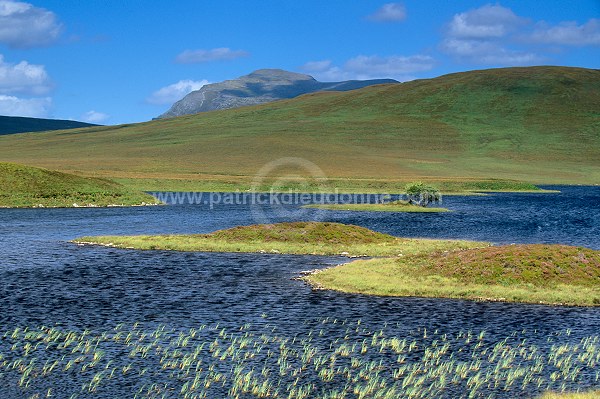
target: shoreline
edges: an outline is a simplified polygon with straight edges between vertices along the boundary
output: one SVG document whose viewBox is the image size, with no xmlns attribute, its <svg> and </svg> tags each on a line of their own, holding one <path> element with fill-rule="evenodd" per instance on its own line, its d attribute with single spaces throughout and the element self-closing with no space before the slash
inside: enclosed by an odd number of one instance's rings
<svg viewBox="0 0 600 399">
<path fill-rule="evenodd" d="M 592 249 L 554 244 L 521 244 L 493 246 L 456 251 L 452 253 L 432 253 L 403 258 L 393 257 L 354 261 L 305 273 L 299 279 L 318 290 L 330 290 L 347 293 L 374 296 L 437 298 L 479 301 L 536 304 L 555 306 L 594 307 L 600 306 L 600 252 Z"/>
<path fill-rule="evenodd" d="M 315 288 L 365 295 L 405 297 L 420 297 L 541 304 L 561 306 L 600 306 L 600 251 L 587 248 L 555 244 L 523 244 L 494 246 L 489 243 L 458 240 L 442 240 L 394 237 L 357 226 L 323 222 L 289 222 L 269 225 L 240 226 L 207 234 L 183 235 L 109 236 L 81 237 L 70 241 L 78 245 L 92 245 L 133 250 L 162 250 L 204 252 L 340 256 L 351 258 L 371 258 L 358 260 L 315 271 L 301 272 L 299 278 Z"/>
<path fill-rule="evenodd" d="M 117 204 L 99 205 L 93 204 L 81 205 L 77 204 L 69 205 L 50 205 L 46 206 L 42 204 L 37 205 L 33 206 L 0 206 L 0 209 L 65 209 L 88 208 L 113 208 L 136 207 L 143 207 L 160 206 L 164 206 L 165 204 L 156 202 L 158 203 L 145 203 L 125 205 L 126 204 Z"/>
</svg>

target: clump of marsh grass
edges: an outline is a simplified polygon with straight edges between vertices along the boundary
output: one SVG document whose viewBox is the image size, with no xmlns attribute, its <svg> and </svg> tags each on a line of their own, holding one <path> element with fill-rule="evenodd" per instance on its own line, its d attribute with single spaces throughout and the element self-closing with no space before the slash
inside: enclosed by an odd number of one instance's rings
<svg viewBox="0 0 600 399">
<path fill-rule="evenodd" d="M 485 332 L 464 331 L 453 334 L 421 329 L 399 336 L 393 335 L 393 328 L 370 330 L 359 321 L 353 322 L 325 318 L 307 332 L 289 337 L 277 334 L 274 329 L 255 330 L 251 325 L 228 329 L 218 325 L 202 325 L 187 329 L 177 329 L 163 325 L 145 328 L 138 324 L 129 325 L 121 324 L 104 331 L 79 331 L 47 326 L 7 328 L 0 335 L 0 393 L 27 398 L 61 397 L 74 398 L 111 397 L 116 395 L 139 398 L 276 398 L 297 399 L 318 397 L 331 399 L 354 398 L 494 398 L 539 395 L 546 391 L 565 391 L 597 387 L 600 382 L 600 336 L 592 336 L 575 339 L 569 330 L 544 337 L 534 332 L 515 332 L 502 339 L 490 339 Z"/>
</svg>

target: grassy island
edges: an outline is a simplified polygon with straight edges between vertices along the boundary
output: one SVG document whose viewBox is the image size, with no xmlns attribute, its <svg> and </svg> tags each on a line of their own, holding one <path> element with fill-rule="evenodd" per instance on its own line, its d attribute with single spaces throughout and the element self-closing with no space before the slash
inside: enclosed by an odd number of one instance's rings
<svg viewBox="0 0 600 399">
<path fill-rule="evenodd" d="M 373 204 L 367 203 L 335 204 L 313 204 L 304 206 L 304 207 L 330 210 L 347 211 L 360 211 L 383 212 L 397 212 L 420 213 L 450 212 L 448 209 L 439 207 L 424 207 L 410 204 L 406 201 L 392 201 L 394 202 Z"/>
<path fill-rule="evenodd" d="M 571 246 L 534 244 L 536 245 L 519 245 L 497 246 L 448 252 L 430 251 L 410 256 L 356 261 L 321 271 L 306 277 L 309 282 L 318 287 L 348 292 L 375 295 L 400 296 L 439 297 L 465 299 L 589 306 L 600 306 L 600 251 Z"/>
<path fill-rule="evenodd" d="M 584 306 L 600 306 L 600 251 L 571 246 L 538 244 L 495 246 L 482 242 L 412 238 L 401 238 L 373 231 L 363 227 L 327 222 L 289 222 L 285 223 L 240 226 L 207 234 L 175 235 L 109 236 L 83 237 L 73 240 L 74 243 L 130 249 L 149 250 L 331 255 L 379 257 L 374 259 L 360 260 L 312 273 L 303 278 L 315 288 L 370 295 L 431 297 Z"/>
<path fill-rule="evenodd" d="M 124 206 L 156 204 L 157 200 L 150 195 L 130 189 L 118 183 L 104 179 L 83 177 L 40 168 L 10 163 L 0 163 L 0 207 L 67 207 L 90 206 L 109 206 L 113 205 Z"/>
<path fill-rule="evenodd" d="M 206 234 L 183 235 L 133 236 L 106 236 L 77 238 L 74 242 L 84 244 L 92 244 L 124 248 L 147 250 L 172 250 L 187 251 L 267 253 L 361 256 L 389 256 L 412 255 L 437 251 L 444 251 L 487 246 L 487 243 L 451 240 L 400 238 L 377 232 L 358 226 L 324 222 L 290 222 L 273 224 L 241 226 Z"/>
</svg>

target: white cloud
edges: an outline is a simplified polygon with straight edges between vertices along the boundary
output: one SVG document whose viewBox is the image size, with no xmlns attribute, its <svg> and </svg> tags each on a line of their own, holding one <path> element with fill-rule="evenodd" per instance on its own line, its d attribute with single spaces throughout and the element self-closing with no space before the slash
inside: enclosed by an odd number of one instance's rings
<svg viewBox="0 0 600 399">
<path fill-rule="evenodd" d="M 146 100 L 148 103 L 157 105 L 172 104 L 191 92 L 199 89 L 203 86 L 209 83 L 207 80 L 196 81 L 190 80 L 180 80 L 178 82 L 162 88 L 152 93 Z"/>
<path fill-rule="evenodd" d="M 28 48 L 49 45 L 57 40 L 62 30 L 62 26 L 57 20 L 56 15 L 52 12 L 45 9 L 36 7 L 28 3 L 11 0 L 0 0 L 0 43 L 6 44 L 12 48 Z"/>
<path fill-rule="evenodd" d="M 527 20 L 514 14 L 512 10 L 498 5 L 486 5 L 477 9 L 455 15 L 448 26 L 449 36 L 456 38 L 471 39 L 500 38 L 514 31 L 519 27 L 527 23 Z"/>
<path fill-rule="evenodd" d="M 0 95 L 0 115 L 44 118 L 48 116 L 52 102 L 51 98 L 36 98 L 24 99 L 12 96 Z"/>
<path fill-rule="evenodd" d="M 462 61 L 490 65 L 530 65 L 543 61 L 544 57 L 525 48 L 515 48 L 514 43 L 522 30 L 527 27 L 530 22 L 526 19 L 516 15 L 511 9 L 497 5 L 486 5 L 479 8 L 455 15 L 447 26 L 446 35 L 440 46 L 442 51 L 453 56 Z"/>
<path fill-rule="evenodd" d="M 464 60 L 467 60 L 482 64 L 509 65 L 529 65 L 542 62 L 545 58 L 533 52 L 514 50 L 508 49 L 493 41 L 463 40 L 465 39 L 446 39 L 442 44 L 442 49 L 446 52 Z"/>
<path fill-rule="evenodd" d="M 83 114 L 80 118 L 81 121 L 94 124 L 99 124 L 105 122 L 110 116 L 104 113 L 99 112 L 92 110 Z"/>
<path fill-rule="evenodd" d="M 5 62 L 3 57 L 0 53 L 0 94 L 21 94 L 42 95 L 47 93 L 52 89 L 52 85 L 43 65 L 32 65 L 25 61 L 15 64 Z"/>
<path fill-rule="evenodd" d="M 406 17 L 406 10 L 403 4 L 399 3 L 386 3 L 374 13 L 367 18 L 377 22 L 394 22 L 403 21 Z"/>
<path fill-rule="evenodd" d="M 335 81 L 340 81 L 354 79 L 360 79 L 355 76 L 351 76 L 350 72 L 345 71 L 341 68 L 334 65 L 329 61 L 312 61 L 314 62 L 309 62 L 299 68 L 302 70 L 302 71 L 309 74 L 316 79 L 320 81 L 330 82 Z"/>
<path fill-rule="evenodd" d="M 391 56 L 387 57 L 371 56 L 364 56 L 360 55 L 347 61 L 344 66 L 345 70 L 365 76 L 372 76 L 383 77 L 404 75 L 410 73 L 426 71 L 432 69 L 434 62 L 432 57 L 423 55 L 403 56 Z"/>
<path fill-rule="evenodd" d="M 432 57 L 424 55 L 402 56 L 390 56 L 386 57 L 361 55 L 348 60 L 341 66 L 336 66 L 330 61 L 315 61 L 306 63 L 301 69 L 311 74 L 320 81 L 334 81 L 356 79 L 360 80 L 384 78 L 391 78 L 402 81 L 414 79 L 413 74 L 419 72 L 428 71 L 434 67 L 435 61 Z"/>
<path fill-rule="evenodd" d="M 478 64 L 501 65 L 529 65 L 548 61 L 548 57 L 543 54 L 543 50 L 555 52 L 557 48 L 549 49 L 531 44 L 546 44 L 558 46 L 577 46 L 600 45 L 600 19 L 591 19 L 586 23 L 579 25 L 575 22 L 562 22 L 556 25 L 550 25 L 544 22 L 536 22 L 532 21 L 517 15 L 510 9 L 497 5 L 486 5 L 479 8 L 455 15 L 446 27 L 445 37 L 439 47 L 446 53 L 455 57 L 459 60 Z"/>
<path fill-rule="evenodd" d="M 530 41 L 538 43 L 562 45 L 577 46 L 600 45 L 600 19 L 590 19 L 587 23 L 580 25 L 573 21 L 567 22 L 562 22 L 555 26 L 551 26 L 543 22 L 537 24 L 533 32 L 528 38 Z"/>
<path fill-rule="evenodd" d="M 191 63 L 203 63 L 216 61 L 231 60 L 249 56 L 249 52 L 242 50 L 232 50 L 228 48 L 216 48 L 214 49 L 206 50 L 202 49 L 194 50 L 185 50 L 177 56 L 175 61 L 178 63 L 182 63 L 186 64 Z"/>
</svg>

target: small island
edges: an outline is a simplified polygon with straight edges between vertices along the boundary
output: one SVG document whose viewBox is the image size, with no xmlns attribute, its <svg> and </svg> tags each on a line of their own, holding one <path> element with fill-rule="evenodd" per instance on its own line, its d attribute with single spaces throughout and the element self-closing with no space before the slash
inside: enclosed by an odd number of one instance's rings
<svg viewBox="0 0 600 399">
<path fill-rule="evenodd" d="M 440 240 L 416 238 L 401 238 L 373 231 L 363 227 L 326 222 L 290 222 L 284 223 L 241 226 L 214 232 L 209 234 L 81 237 L 72 241 L 82 245 L 96 245 L 128 249 L 287 254 L 336 255 L 351 257 L 374 257 L 374 259 L 359 260 L 322 270 L 315 270 L 302 278 L 315 288 L 370 295 L 450 298 L 471 300 L 516 302 L 576 306 L 600 306 L 600 251 L 571 246 L 539 244 L 492 246 L 488 243 L 459 240 Z"/>
<path fill-rule="evenodd" d="M 435 251 L 447 251 L 488 246 L 488 243 L 459 240 L 448 240 L 401 238 L 373 231 L 364 227 L 327 222 L 288 222 L 283 223 L 240 226 L 207 234 L 175 235 L 108 236 L 84 237 L 73 240 L 74 243 L 107 246 L 120 248 L 146 250 L 162 250 L 223 252 L 329 255 L 338 255 L 352 257 L 400 256 L 417 254 Z"/>
<path fill-rule="evenodd" d="M 415 213 L 448 212 L 449 210 L 445 208 L 428 208 L 429 203 L 441 202 L 441 194 L 438 188 L 422 182 L 415 182 L 405 185 L 405 191 L 408 199 L 376 203 L 323 204 L 313 204 L 305 206 L 307 208 L 315 208 L 331 210 L 362 211 L 385 212 L 404 212 Z"/>
</svg>

